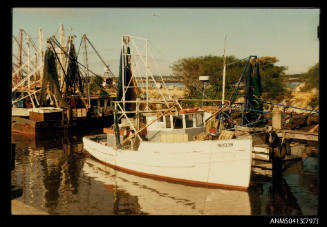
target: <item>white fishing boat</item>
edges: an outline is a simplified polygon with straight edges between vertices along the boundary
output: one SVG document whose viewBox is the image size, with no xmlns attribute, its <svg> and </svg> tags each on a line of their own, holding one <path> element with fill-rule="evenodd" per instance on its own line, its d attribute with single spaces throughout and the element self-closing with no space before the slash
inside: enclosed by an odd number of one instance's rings
<svg viewBox="0 0 327 227">
<path fill-rule="evenodd" d="M 140 100 L 135 87 L 138 87 L 133 79 L 131 67 L 131 54 L 128 45 L 131 36 L 123 36 L 123 45 L 121 58 L 120 77 L 117 99 L 114 103 L 116 113 L 120 114 L 121 125 L 118 125 L 118 115 L 115 114 L 115 123 L 113 128 L 107 129 L 103 135 L 83 137 L 84 149 L 90 153 L 93 157 L 107 165 L 131 173 L 163 180 L 207 186 L 228 188 L 242 190 L 247 190 L 250 183 L 253 143 L 251 136 L 239 137 L 235 139 L 204 140 L 196 137 L 207 130 L 205 123 L 208 117 L 205 112 L 200 109 L 190 110 L 182 109 L 177 101 L 163 97 L 163 100 L 150 101 L 146 92 L 146 99 Z M 146 66 L 146 76 L 148 73 L 148 66 Z M 134 55 L 142 56 L 138 53 Z"/>
<path fill-rule="evenodd" d="M 181 114 L 177 116 L 170 115 L 165 117 L 164 122 L 156 121 L 156 124 L 152 124 L 149 130 L 138 143 L 136 149 L 132 146 L 116 148 L 115 135 L 109 133 L 101 135 L 91 136 L 87 136 L 83 138 L 84 149 L 97 159 L 102 162 L 112 167 L 132 173 L 164 180 L 194 184 L 206 186 L 212 186 L 245 190 L 249 187 L 250 179 L 253 146 L 251 137 L 226 140 L 195 140 L 190 136 L 205 130 L 204 126 L 197 127 L 196 123 L 192 128 L 189 121 L 187 126 L 186 121 L 182 121 L 183 124 L 181 128 L 175 128 L 176 122 L 172 122 L 176 116 L 182 119 L 191 118 L 188 116 L 193 116 L 193 120 L 203 113 L 200 112 L 191 114 Z M 168 126 L 164 128 L 156 128 L 155 125 Z M 170 123 L 165 122 L 166 119 L 171 119 Z"/>
</svg>

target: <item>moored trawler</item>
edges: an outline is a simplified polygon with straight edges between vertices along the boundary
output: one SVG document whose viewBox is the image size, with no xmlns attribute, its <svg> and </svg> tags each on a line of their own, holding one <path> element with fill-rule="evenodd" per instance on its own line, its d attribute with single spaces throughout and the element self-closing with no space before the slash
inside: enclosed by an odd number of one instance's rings
<svg viewBox="0 0 327 227">
<path fill-rule="evenodd" d="M 164 97 L 160 100 L 150 100 L 146 94 L 146 99 L 140 100 L 141 96 L 131 70 L 131 53 L 128 44 L 132 36 L 123 36 L 119 78 L 118 84 L 117 101 L 113 101 L 114 105 L 114 123 L 112 127 L 103 129 L 105 134 L 83 137 L 83 146 L 94 158 L 112 167 L 134 174 L 170 181 L 204 186 L 221 187 L 242 190 L 247 190 L 250 183 L 251 168 L 253 144 L 251 136 L 239 137 L 234 140 L 232 135 L 229 139 L 215 140 L 202 140 L 200 134 L 206 131 L 206 121 L 211 115 L 200 109 L 183 109 L 177 101 Z"/>
<path fill-rule="evenodd" d="M 43 37 L 41 28 L 39 31 L 39 48 L 35 48 L 34 58 L 39 63 L 32 67 L 30 55 L 24 64 L 21 59 L 13 71 L 12 76 L 13 80 L 12 87 L 12 131 L 17 133 L 32 134 L 50 132 L 60 133 L 64 128 L 85 129 L 101 128 L 111 123 L 113 118 L 112 113 L 111 102 L 113 98 L 109 93 L 105 91 L 104 86 L 100 86 L 95 92 L 90 91 L 90 80 L 89 72 L 94 73 L 88 69 L 87 61 L 85 66 L 78 61 L 78 54 L 75 50 L 75 46 L 73 42 L 75 35 L 69 35 L 66 43 L 64 40 L 63 24 L 60 27 L 60 42 L 53 36 L 47 39 L 47 47 L 45 53 L 43 49 Z M 94 47 L 84 34 L 82 39 L 85 43 L 84 48 L 87 48 L 86 41 L 94 48 Z M 18 55 L 22 56 L 22 40 L 18 47 Z M 30 38 L 31 37 L 20 28 L 20 36 L 25 35 Z M 109 66 L 106 66 L 106 70 L 110 72 Z M 82 66 L 85 70 L 80 70 Z"/>
<path fill-rule="evenodd" d="M 249 187 L 250 179 L 253 146 L 251 137 L 226 140 L 196 140 L 194 136 L 206 130 L 203 124 L 195 119 L 200 119 L 204 112 L 195 112 L 191 114 L 179 114 L 177 118 L 173 115 L 165 116 L 164 122 L 157 121 L 147 128 L 147 132 L 142 134 L 142 140 L 138 140 L 131 142 L 127 145 L 117 148 L 115 134 L 108 132 L 102 135 L 83 137 L 84 149 L 88 151 L 91 155 L 100 161 L 112 167 L 135 174 L 176 182 L 188 183 L 197 185 L 218 187 L 245 190 Z M 121 132 L 120 139 L 124 140 L 124 132 Z M 147 121 L 151 121 L 152 117 L 151 115 L 147 117 Z M 180 124 L 175 119 L 181 119 Z M 192 119 L 189 122 L 184 119 Z M 201 123 L 200 127 L 197 123 Z"/>
<path fill-rule="evenodd" d="M 12 119 L 11 128 L 13 133 L 34 134 L 38 134 L 51 131 L 58 133 L 66 128 L 73 129 L 85 129 L 102 128 L 111 123 L 112 123 L 113 119 L 111 103 L 112 98 L 107 96 L 101 97 L 91 97 L 91 104 L 89 108 L 85 108 L 84 106 L 70 106 L 65 108 L 51 107 L 22 108 L 12 108 Z"/>
</svg>

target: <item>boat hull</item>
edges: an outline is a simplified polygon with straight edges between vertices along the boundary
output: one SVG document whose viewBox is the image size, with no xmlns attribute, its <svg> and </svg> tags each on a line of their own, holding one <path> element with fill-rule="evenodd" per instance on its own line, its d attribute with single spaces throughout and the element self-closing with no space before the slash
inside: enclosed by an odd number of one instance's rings
<svg viewBox="0 0 327 227">
<path fill-rule="evenodd" d="M 83 145 L 85 150 L 92 156 L 101 162 L 114 168 L 133 174 L 174 182 L 202 186 L 215 187 L 242 190 L 247 190 L 249 186 L 250 182 L 252 155 L 252 139 L 236 140 L 198 141 L 179 142 L 173 143 L 151 142 L 143 141 L 140 145 L 138 151 L 114 149 L 92 139 L 92 136 L 83 137 Z"/>
</svg>

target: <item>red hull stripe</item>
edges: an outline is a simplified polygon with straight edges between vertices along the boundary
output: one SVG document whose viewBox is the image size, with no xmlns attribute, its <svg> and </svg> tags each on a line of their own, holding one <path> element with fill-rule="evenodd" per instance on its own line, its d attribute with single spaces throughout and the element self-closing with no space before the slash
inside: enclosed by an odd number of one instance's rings
<svg viewBox="0 0 327 227">
<path fill-rule="evenodd" d="M 220 184 L 212 183 L 197 181 L 182 179 L 157 175 L 156 174 L 152 174 L 136 171 L 122 167 L 110 164 L 106 162 L 99 160 L 92 156 L 94 158 L 98 161 L 112 168 L 135 175 L 137 175 L 155 179 L 165 180 L 166 181 L 176 183 L 189 185 L 196 186 L 202 186 L 213 188 L 229 189 L 232 190 L 248 191 L 248 187 L 237 186 L 231 185 Z"/>
</svg>

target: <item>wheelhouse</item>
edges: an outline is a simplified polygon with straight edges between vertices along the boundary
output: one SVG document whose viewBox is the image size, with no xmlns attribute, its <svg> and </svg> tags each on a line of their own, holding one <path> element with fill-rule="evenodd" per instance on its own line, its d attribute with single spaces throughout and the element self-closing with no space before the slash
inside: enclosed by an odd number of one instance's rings
<svg viewBox="0 0 327 227">
<path fill-rule="evenodd" d="M 169 115 L 163 116 L 158 120 L 147 128 L 149 129 L 147 130 L 164 129 L 170 130 L 175 129 L 180 129 L 197 128 L 204 127 L 204 120 L 205 114 L 203 111 L 199 112 L 192 113 L 188 113 L 176 115 L 171 114 Z M 147 116 L 146 117 L 146 123 L 148 124 L 155 119 L 156 119 L 156 115 L 149 115 Z"/>
<path fill-rule="evenodd" d="M 173 136 L 181 135 L 188 135 L 185 137 L 187 141 L 193 140 L 193 137 L 204 131 L 205 131 L 205 127 L 204 123 L 206 115 L 205 111 L 195 111 L 197 112 L 185 113 L 180 113 L 177 115 L 172 114 L 163 116 L 152 124 L 147 127 L 147 139 L 153 141 L 162 141 L 163 137 L 167 137 L 168 135 Z M 151 123 L 158 116 L 150 114 L 152 115 L 146 115 L 146 124 Z"/>
</svg>

